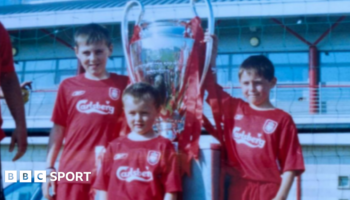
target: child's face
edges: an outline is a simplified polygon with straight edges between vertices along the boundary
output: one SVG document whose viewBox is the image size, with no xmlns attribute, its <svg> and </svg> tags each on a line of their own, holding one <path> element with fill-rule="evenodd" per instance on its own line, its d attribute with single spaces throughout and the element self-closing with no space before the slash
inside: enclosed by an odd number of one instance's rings
<svg viewBox="0 0 350 200">
<path fill-rule="evenodd" d="M 88 73 L 94 77 L 101 77 L 105 75 L 106 73 L 106 66 L 108 58 L 111 55 L 112 51 L 112 47 L 108 47 L 106 43 L 103 40 L 99 43 L 90 44 L 86 44 L 86 38 L 82 36 L 81 36 L 77 38 L 77 45 L 75 48 L 75 52 L 77 57 L 81 63 L 87 74 Z"/>
<path fill-rule="evenodd" d="M 240 83 L 243 94 L 250 104 L 252 104 L 258 107 L 270 103 L 269 96 L 270 90 L 274 87 L 276 83 L 276 79 L 274 77 L 274 79 L 270 81 L 263 77 L 259 75 L 254 71 L 253 70 L 249 70 L 249 71 L 245 70 L 241 75 L 240 79 Z"/>
<path fill-rule="evenodd" d="M 142 135 L 146 134 L 152 131 L 153 131 L 153 125 L 159 113 L 154 104 L 154 100 L 153 99 L 145 100 L 141 99 L 137 99 L 131 96 L 131 95 L 127 95 L 123 97 L 124 109 L 128 125 L 130 128 L 132 132 Z"/>
</svg>

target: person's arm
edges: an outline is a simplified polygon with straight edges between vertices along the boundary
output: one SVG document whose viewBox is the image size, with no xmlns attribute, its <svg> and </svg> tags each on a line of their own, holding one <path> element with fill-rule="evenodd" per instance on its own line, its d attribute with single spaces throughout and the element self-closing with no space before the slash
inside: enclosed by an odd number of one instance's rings
<svg viewBox="0 0 350 200">
<path fill-rule="evenodd" d="M 54 167 L 54 165 L 60 150 L 63 144 L 64 133 L 65 127 L 62 126 L 55 123 L 50 133 L 49 143 L 48 148 L 48 152 L 46 162 L 46 167 L 49 168 Z"/>
<path fill-rule="evenodd" d="M 50 133 L 49 143 L 48 148 L 48 152 L 46 162 L 46 167 L 49 169 L 54 169 L 54 165 L 60 150 L 63 144 L 64 133 L 65 127 L 62 126 L 55 123 Z M 53 199 L 53 198 L 49 193 L 49 188 L 52 187 L 53 195 L 55 195 L 56 183 L 57 182 L 51 182 L 48 176 L 48 180 L 42 185 L 43 196 L 48 199 Z"/>
<path fill-rule="evenodd" d="M 107 200 L 107 192 L 102 190 L 96 190 L 96 197 L 99 197 L 96 199 L 101 200 Z"/>
<path fill-rule="evenodd" d="M 32 81 L 26 81 L 20 84 L 20 86 L 21 89 L 27 89 L 27 87 L 31 90 L 32 88 L 31 83 L 32 85 Z M 0 86 L 0 99 L 4 99 L 4 96 L 2 88 Z M 24 94 L 22 92 L 22 98 Z"/>
<path fill-rule="evenodd" d="M 21 91 L 17 76 L 15 72 L 2 72 L 0 79 L 0 84 L 2 88 L 5 99 L 11 114 L 15 122 L 16 127 L 12 135 L 11 142 L 9 147 L 9 151 L 12 152 L 16 144 L 18 148 L 17 152 L 13 159 L 15 161 L 22 157 L 26 151 L 27 147 L 27 134 L 24 109 Z"/>
<path fill-rule="evenodd" d="M 208 85 L 207 86 L 208 97 L 207 102 L 213 94 L 210 93 L 216 93 L 216 96 L 220 96 L 221 101 L 222 100 L 227 99 L 231 99 L 232 97 L 231 95 L 224 91 L 223 87 L 218 84 L 217 81 L 215 72 L 213 70 L 209 71 L 208 71 L 206 79 L 208 81 L 206 81 Z M 210 40 L 214 41 L 213 42 L 212 55 L 210 63 L 210 65 L 212 69 L 216 67 L 216 60 L 218 52 L 218 39 L 216 35 L 210 35 L 210 34 L 206 32 L 205 35 L 204 41 L 202 42 L 207 42 Z"/>
<path fill-rule="evenodd" d="M 163 171 L 162 174 L 162 183 L 164 187 L 166 193 L 164 197 L 164 200 L 176 200 L 177 198 L 177 193 L 181 191 L 182 191 L 181 173 L 180 172 L 179 158 L 176 152 L 172 143 L 170 142 L 169 141 L 164 150 L 162 150 L 163 159 L 162 157 L 161 162 L 161 167 Z"/>
<path fill-rule="evenodd" d="M 215 71 L 210 69 L 206 75 L 206 80 L 204 86 L 207 93 L 206 101 L 211 109 L 214 121 L 213 125 L 203 112 L 203 125 L 206 130 L 214 137 L 222 143 L 223 143 L 223 131 L 221 127 L 223 114 L 222 105 L 224 101 L 231 98 L 230 94 L 226 93 L 222 87 L 217 83 Z M 210 64 L 210 68 L 213 69 L 216 67 L 216 59 L 218 51 L 218 39 L 215 35 L 211 35 L 206 31 L 203 42 L 207 42 L 212 41 L 213 43 L 211 59 Z"/>
<path fill-rule="evenodd" d="M 177 193 L 166 193 L 164 197 L 164 200 L 176 200 L 177 198 Z"/>
<path fill-rule="evenodd" d="M 293 171 L 287 171 L 282 174 L 282 182 L 278 191 L 277 194 L 273 200 L 286 200 L 288 196 L 288 194 L 293 183 L 295 175 L 295 172 Z"/>
<path fill-rule="evenodd" d="M 97 171 L 95 180 L 93 182 L 92 188 L 95 192 L 95 198 L 96 196 L 98 200 L 106 200 L 108 199 L 107 195 L 108 193 L 109 183 L 113 162 L 113 154 L 114 156 L 115 152 L 113 152 L 112 147 L 109 145 L 104 151 L 102 158 L 102 162 L 100 163 L 100 167 Z"/>
<path fill-rule="evenodd" d="M 278 161 L 281 168 L 282 176 L 282 182 L 276 196 L 273 200 L 282 200 L 287 199 L 288 193 L 290 189 L 294 179 L 294 177 L 300 175 L 305 169 L 302 153 L 302 149 L 298 137 L 298 132 L 295 124 L 291 116 L 287 114 L 287 116 L 283 118 L 279 124 L 282 128 L 281 132 L 279 134 L 280 139 L 279 143 L 278 156 Z"/>
</svg>

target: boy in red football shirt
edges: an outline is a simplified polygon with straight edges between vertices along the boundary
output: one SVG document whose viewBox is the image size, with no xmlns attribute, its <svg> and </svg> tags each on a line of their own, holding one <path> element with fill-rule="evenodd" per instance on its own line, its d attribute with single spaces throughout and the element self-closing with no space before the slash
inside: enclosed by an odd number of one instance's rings
<svg viewBox="0 0 350 200">
<path fill-rule="evenodd" d="M 97 24 L 90 24 L 84 26 L 77 30 L 74 36 L 75 44 L 75 52 L 78 59 L 85 70 L 85 73 L 65 80 L 60 84 L 54 109 L 52 119 L 54 125 L 51 131 L 47 159 L 46 163 L 48 174 L 55 170 L 54 165 L 60 150 L 63 145 L 63 140 L 65 141 L 62 154 L 59 163 L 59 172 L 92 172 L 95 166 L 95 151 L 107 146 L 108 143 L 117 137 L 120 132 L 123 116 L 121 95 L 128 82 L 128 77 L 106 72 L 107 59 L 112 54 L 112 43 L 107 29 Z M 93 197 L 90 193 L 91 185 L 91 176 L 85 174 L 81 179 L 76 179 L 70 182 L 65 179 L 58 182 L 56 187 L 56 181 L 51 183 L 50 178 L 43 185 L 43 193 L 46 198 L 52 199 L 49 193 L 49 189 L 52 185 L 57 200 L 65 200 L 88 199 Z"/>
<path fill-rule="evenodd" d="M 231 171 L 232 177 L 229 192 L 229 200 L 282 200 L 287 199 L 288 193 L 296 175 L 300 175 L 305 169 L 303 160 L 302 151 L 297 134 L 297 130 L 292 118 L 288 113 L 274 107 L 271 103 L 269 97 L 270 91 L 276 84 L 277 80 L 274 75 L 274 67 L 270 60 L 263 55 L 248 57 L 241 65 L 239 71 L 239 79 L 242 91 L 244 96 L 248 102 L 232 97 L 223 91 L 220 86 L 216 86 L 215 91 L 219 91 L 221 97 L 222 117 L 224 121 L 224 126 L 223 135 L 215 135 L 221 140 L 225 147 L 228 158 L 228 165 Z M 208 101 L 213 109 L 214 96 L 214 92 L 209 92 Z"/>
<path fill-rule="evenodd" d="M 126 136 L 120 137 L 110 143 L 103 157 L 103 161 L 93 188 L 99 190 L 99 200 L 112 200 L 116 199 L 121 200 L 176 200 L 176 193 L 181 191 L 181 182 L 176 155 L 173 145 L 169 140 L 160 136 L 153 131 L 152 127 L 158 115 L 162 101 L 158 91 L 153 87 L 144 83 L 137 83 L 126 88 L 123 94 L 123 98 L 124 110 L 128 125 L 132 132 Z"/>
</svg>

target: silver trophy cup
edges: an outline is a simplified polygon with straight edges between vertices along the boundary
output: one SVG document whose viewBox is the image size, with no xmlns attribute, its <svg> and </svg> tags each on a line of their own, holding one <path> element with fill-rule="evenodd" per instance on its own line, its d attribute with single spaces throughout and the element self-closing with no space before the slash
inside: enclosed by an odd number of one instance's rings
<svg viewBox="0 0 350 200">
<path fill-rule="evenodd" d="M 165 94 L 160 116 L 155 125 L 155 130 L 164 137 L 174 141 L 179 133 L 183 130 L 185 117 L 185 105 L 184 107 L 185 92 L 187 85 L 187 63 L 192 51 L 195 40 L 191 38 L 191 29 L 187 27 L 187 21 L 181 20 L 161 20 L 149 22 L 142 20 L 144 9 L 143 5 L 138 1 L 129 1 L 125 7 L 121 30 L 124 52 L 127 58 L 128 72 L 130 78 L 132 82 L 147 82 L 158 88 Z M 130 9 L 137 4 L 140 8 L 139 18 L 135 25 L 139 27 L 139 39 L 129 42 L 127 15 Z M 200 85 L 202 85 L 210 63 L 212 47 L 212 40 L 207 43 L 205 64 L 202 76 L 200 80 Z M 210 1 L 206 0 L 209 9 L 208 30 L 209 34 L 213 34 L 214 30 L 214 20 Z M 194 14 L 197 15 L 193 0 L 190 3 L 193 9 Z"/>
</svg>

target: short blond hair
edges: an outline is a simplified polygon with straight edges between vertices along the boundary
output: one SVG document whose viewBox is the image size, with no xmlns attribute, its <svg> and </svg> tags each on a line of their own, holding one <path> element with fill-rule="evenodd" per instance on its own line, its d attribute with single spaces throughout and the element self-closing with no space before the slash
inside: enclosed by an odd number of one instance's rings
<svg viewBox="0 0 350 200">
<path fill-rule="evenodd" d="M 123 98 L 128 95 L 129 95 L 137 99 L 146 100 L 153 99 L 155 107 L 158 109 L 160 108 L 163 102 L 162 94 L 161 93 L 158 89 L 151 85 L 147 83 L 141 82 L 137 83 L 135 83 L 131 85 L 130 85 L 124 90 L 123 94 Z"/>
</svg>

